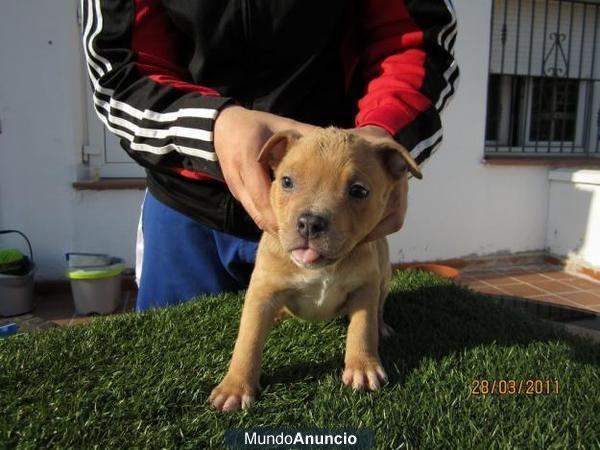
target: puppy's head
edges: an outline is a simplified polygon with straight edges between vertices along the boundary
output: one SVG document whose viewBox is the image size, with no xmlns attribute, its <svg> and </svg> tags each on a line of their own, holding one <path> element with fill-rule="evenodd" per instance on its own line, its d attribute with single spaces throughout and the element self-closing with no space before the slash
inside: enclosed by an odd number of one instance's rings
<svg viewBox="0 0 600 450">
<path fill-rule="evenodd" d="M 373 144 L 351 133 L 336 128 L 326 128 L 305 136 L 289 131 L 277 133 L 265 144 L 258 157 L 259 161 L 268 163 L 275 175 L 271 190 L 271 202 L 278 225 L 278 237 L 283 249 L 290 254 L 291 259 L 300 267 L 317 268 L 336 262 L 346 255 L 373 230 L 382 218 L 393 186 L 400 182 L 404 187 L 400 202 L 406 202 L 407 171 L 420 178 L 421 174 L 406 149 L 392 142 Z"/>
</svg>

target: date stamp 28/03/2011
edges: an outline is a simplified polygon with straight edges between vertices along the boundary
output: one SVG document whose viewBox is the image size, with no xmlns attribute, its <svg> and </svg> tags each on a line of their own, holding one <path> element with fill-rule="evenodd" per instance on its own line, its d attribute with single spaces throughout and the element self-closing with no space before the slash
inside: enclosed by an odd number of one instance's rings
<svg viewBox="0 0 600 450">
<path fill-rule="evenodd" d="M 543 379 L 475 379 L 471 381 L 470 391 L 470 395 L 475 396 L 498 395 L 511 395 L 509 396 L 520 395 L 532 396 L 539 395 L 553 395 L 557 396 L 561 390 L 561 386 L 559 380 Z"/>
</svg>

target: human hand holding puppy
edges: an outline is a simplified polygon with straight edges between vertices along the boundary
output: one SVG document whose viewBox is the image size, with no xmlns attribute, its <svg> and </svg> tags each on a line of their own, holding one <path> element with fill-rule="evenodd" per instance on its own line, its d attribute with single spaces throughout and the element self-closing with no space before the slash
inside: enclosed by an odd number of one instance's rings
<svg viewBox="0 0 600 450">
<path fill-rule="evenodd" d="M 401 229 L 403 225 L 407 209 L 406 194 L 408 191 L 408 172 L 406 169 L 403 175 L 397 180 L 389 198 L 383 218 L 364 240 L 364 242 L 373 241 L 393 233 Z M 348 131 L 359 136 L 372 144 L 380 144 L 389 143 L 393 146 L 395 142 L 391 134 L 381 127 L 368 125 L 360 128 L 349 129 Z M 416 176 L 421 179 L 420 171 Z"/>
<path fill-rule="evenodd" d="M 278 131 L 293 130 L 302 135 L 312 132 L 318 127 L 265 112 L 251 110 L 235 105 L 224 109 L 216 119 L 214 133 L 214 145 L 226 183 L 235 198 L 240 201 L 259 228 L 272 234 L 276 232 L 276 223 L 269 199 L 269 192 L 271 183 L 268 166 L 257 161 L 257 154 L 270 137 Z M 408 176 L 403 176 L 398 181 L 391 194 L 383 218 L 373 231 L 365 238 L 365 242 L 376 240 L 397 231 L 402 227 L 407 207 L 402 195 L 408 188 Z M 372 143 L 394 142 L 392 136 L 382 128 L 375 125 L 347 130 Z"/>
<path fill-rule="evenodd" d="M 271 136 L 279 131 L 288 130 L 294 130 L 301 134 L 305 134 L 314 131 L 317 127 L 273 114 L 260 111 L 250 110 L 234 104 L 222 110 L 218 116 L 214 128 L 214 146 L 227 185 L 232 194 L 242 205 L 260 229 L 270 233 L 276 233 L 276 223 L 269 199 L 269 192 L 271 183 L 268 166 L 257 161 L 258 153 Z"/>
</svg>

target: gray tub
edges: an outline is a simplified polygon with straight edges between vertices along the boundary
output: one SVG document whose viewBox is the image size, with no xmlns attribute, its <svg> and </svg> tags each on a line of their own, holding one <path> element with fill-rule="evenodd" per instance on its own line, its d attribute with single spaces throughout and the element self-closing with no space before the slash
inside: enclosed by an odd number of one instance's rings
<svg viewBox="0 0 600 450">
<path fill-rule="evenodd" d="M 24 314 L 33 310 L 34 306 L 34 275 L 36 268 L 34 263 L 30 263 L 30 269 L 28 273 L 22 276 L 5 274 L 0 273 L 0 316 L 12 316 Z"/>
<path fill-rule="evenodd" d="M 94 313 L 103 315 L 113 313 L 121 303 L 122 294 L 121 283 L 121 274 L 124 269 L 124 265 L 121 259 L 114 259 L 112 264 L 108 266 L 98 268 L 80 269 L 71 269 L 67 271 L 67 276 L 71 281 L 71 288 L 76 312 L 81 315 L 86 315 Z"/>
</svg>

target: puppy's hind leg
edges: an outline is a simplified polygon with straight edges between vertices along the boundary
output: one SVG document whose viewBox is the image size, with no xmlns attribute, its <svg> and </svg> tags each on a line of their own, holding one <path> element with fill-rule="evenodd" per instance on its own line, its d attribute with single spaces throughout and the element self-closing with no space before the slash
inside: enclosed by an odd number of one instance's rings
<svg viewBox="0 0 600 450">
<path fill-rule="evenodd" d="M 385 323 L 382 318 L 380 324 L 379 328 L 379 332 L 383 339 L 388 339 L 395 335 L 396 333 L 393 327 L 386 323 Z"/>
<path fill-rule="evenodd" d="M 385 276 L 380 285 L 378 315 L 378 327 L 380 336 L 384 339 L 387 339 L 395 335 L 395 331 L 393 327 L 386 323 L 383 316 L 385 303 L 389 293 L 389 286 L 390 276 Z"/>
<path fill-rule="evenodd" d="M 383 339 L 387 339 L 395 335 L 395 331 L 393 327 L 392 327 L 384 321 L 383 314 L 385 300 L 387 297 L 387 292 L 381 294 L 384 299 L 380 300 L 378 321 L 379 327 L 379 333 Z"/>
</svg>

